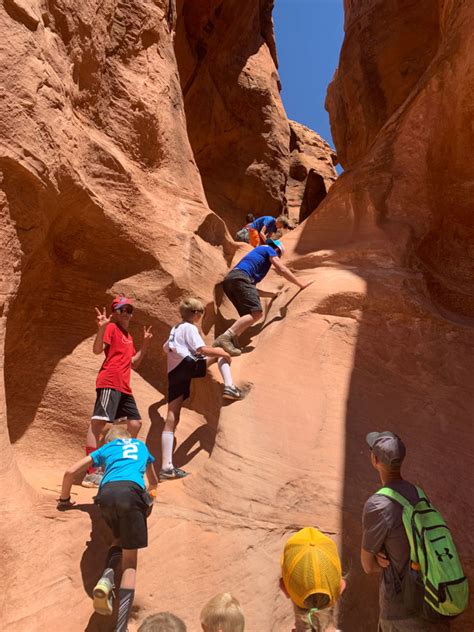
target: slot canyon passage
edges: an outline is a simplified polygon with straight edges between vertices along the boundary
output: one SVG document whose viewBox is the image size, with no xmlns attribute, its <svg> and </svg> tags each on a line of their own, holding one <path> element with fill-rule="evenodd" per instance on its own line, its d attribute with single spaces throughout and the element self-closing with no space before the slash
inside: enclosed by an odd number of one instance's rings
<svg viewBox="0 0 474 632">
<path fill-rule="evenodd" d="M 452 529 L 467 577 L 474 578 L 473 472 L 474 278 L 474 124 L 474 4 L 468 0 L 345 0 L 345 36 L 337 71 L 326 95 L 336 153 L 345 173 L 336 178 L 334 151 L 314 131 L 287 119 L 281 100 L 271 0 L 4 0 L 1 7 L 1 321 L 0 473 L 1 523 L 0 629 L 9 632 L 94 632 L 111 630 L 109 621 L 92 613 L 90 593 L 102 569 L 109 536 L 92 501 L 94 491 L 74 486 L 78 509 L 59 513 L 55 505 L 64 468 L 82 456 L 100 359 L 90 351 L 95 333 L 94 306 L 108 305 L 116 293 L 130 294 L 137 306 L 131 331 L 139 347 L 144 323 L 153 326 L 153 346 L 131 383 L 145 423 L 140 434 L 157 458 L 165 411 L 166 367 L 161 345 L 177 318 L 177 305 L 184 296 L 197 295 L 207 304 L 202 328 L 209 342 L 235 317 L 235 310 L 223 296 L 220 283 L 227 271 L 249 248 L 231 239 L 249 209 L 277 214 L 286 209 L 300 224 L 284 236 L 285 262 L 300 278 L 315 282 L 301 292 L 271 272 L 261 287 L 279 294 L 265 299 L 264 320 L 251 331 L 250 349 L 231 365 L 237 382 L 251 389 L 245 400 L 224 406 L 217 370 L 195 386 L 178 426 L 176 464 L 193 473 L 187 479 L 160 485 L 149 527 L 149 548 L 139 554 L 137 589 L 131 630 L 150 613 L 169 610 L 184 618 L 191 632 L 199 630 L 199 610 L 215 593 L 228 589 L 241 601 L 249 632 L 289 632 L 292 624 L 292 609 L 278 587 L 280 551 L 288 535 L 305 525 L 316 526 L 337 541 L 349 584 L 341 602 L 339 627 L 346 632 L 376 630 L 377 578 L 363 575 L 359 560 L 362 506 L 379 482 L 369 463 L 365 433 L 388 428 L 400 434 L 408 446 L 405 475 L 423 486 Z M 472 607 L 452 624 L 453 631 L 466 632 L 474 628 Z"/>
</svg>

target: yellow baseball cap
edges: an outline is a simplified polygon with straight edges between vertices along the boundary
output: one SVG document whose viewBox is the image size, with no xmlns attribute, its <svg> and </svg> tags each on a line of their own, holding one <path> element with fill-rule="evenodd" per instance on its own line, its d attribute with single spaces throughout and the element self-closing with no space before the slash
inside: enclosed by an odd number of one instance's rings
<svg viewBox="0 0 474 632">
<path fill-rule="evenodd" d="M 340 596 L 342 575 L 341 564 L 335 543 L 329 538 L 313 527 L 305 527 L 289 538 L 285 545 L 281 559 L 282 576 L 285 587 L 292 601 L 300 608 L 307 608 L 304 602 L 310 595 L 318 593 L 326 594 L 329 598 L 328 607 L 332 607 Z"/>
</svg>

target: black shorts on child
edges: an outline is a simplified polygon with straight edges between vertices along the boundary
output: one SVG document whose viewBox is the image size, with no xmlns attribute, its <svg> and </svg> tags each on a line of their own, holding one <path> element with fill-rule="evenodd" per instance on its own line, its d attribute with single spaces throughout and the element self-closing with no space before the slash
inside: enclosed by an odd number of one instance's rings
<svg viewBox="0 0 474 632">
<path fill-rule="evenodd" d="M 99 505 L 103 518 L 112 531 L 115 538 L 120 538 L 120 546 L 125 549 L 135 549 L 144 548 L 148 546 L 147 518 L 149 514 L 150 504 L 148 492 L 133 481 L 113 481 L 103 485 L 100 489 L 95 501 Z"/>
<path fill-rule="evenodd" d="M 168 403 L 171 402 L 181 396 L 183 396 L 183 401 L 189 397 L 191 381 L 194 378 L 198 378 L 205 377 L 207 370 L 206 358 L 200 358 L 196 359 L 188 355 L 182 360 L 178 366 L 168 373 Z"/>
<path fill-rule="evenodd" d="M 133 395 L 124 393 L 112 388 L 96 388 L 97 395 L 94 410 L 92 415 L 92 419 L 102 420 L 108 422 L 113 422 L 114 420 L 127 417 L 128 420 L 140 420 L 141 418 Z"/>
</svg>

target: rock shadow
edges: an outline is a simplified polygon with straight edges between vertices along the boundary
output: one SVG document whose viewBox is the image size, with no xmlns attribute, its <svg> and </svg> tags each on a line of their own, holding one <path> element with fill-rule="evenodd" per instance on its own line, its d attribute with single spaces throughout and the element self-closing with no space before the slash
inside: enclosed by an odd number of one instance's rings
<svg viewBox="0 0 474 632">
<path fill-rule="evenodd" d="M 147 253 L 136 248 L 119 228 L 77 183 L 65 177 L 59 183 L 59 194 L 50 184 L 45 184 L 16 162 L 3 160 L 3 186 L 8 203 L 11 220 L 15 226 L 21 253 L 19 286 L 7 314 L 5 345 L 5 384 L 9 431 L 12 444 L 21 438 L 37 414 L 46 386 L 60 360 L 71 354 L 80 343 L 94 334 L 96 330 L 91 311 L 94 305 L 103 305 L 109 302 L 104 290 L 120 280 L 156 266 L 156 261 Z M 107 242 L 102 238 L 108 234 Z"/>
</svg>

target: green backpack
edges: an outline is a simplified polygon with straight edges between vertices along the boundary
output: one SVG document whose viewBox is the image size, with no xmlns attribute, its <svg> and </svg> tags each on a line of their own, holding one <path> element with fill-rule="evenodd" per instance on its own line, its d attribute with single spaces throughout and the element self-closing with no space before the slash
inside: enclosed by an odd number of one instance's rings
<svg viewBox="0 0 474 632">
<path fill-rule="evenodd" d="M 413 505 L 403 496 L 389 487 L 383 487 L 376 493 L 385 496 L 399 503 L 403 508 L 402 518 L 410 546 L 411 558 L 411 568 L 419 572 L 423 586 L 423 616 L 431 620 L 443 617 L 452 617 L 458 615 L 466 609 L 469 595 L 468 582 L 464 574 L 450 531 L 438 510 L 434 508 L 422 490 L 416 487 L 420 499 Z"/>
</svg>

